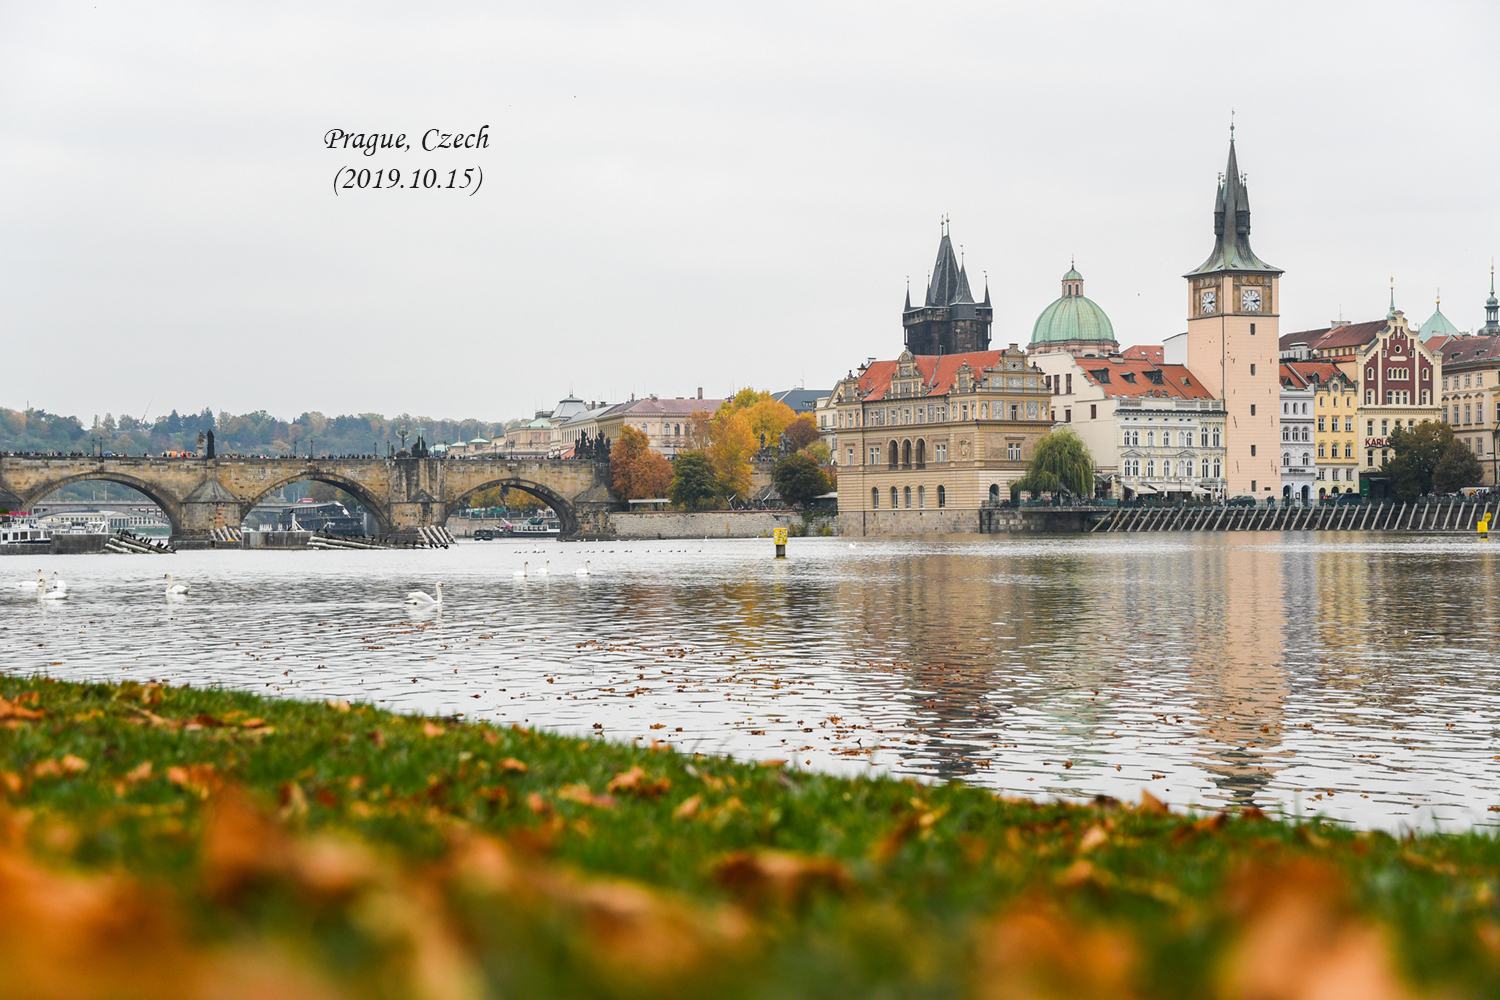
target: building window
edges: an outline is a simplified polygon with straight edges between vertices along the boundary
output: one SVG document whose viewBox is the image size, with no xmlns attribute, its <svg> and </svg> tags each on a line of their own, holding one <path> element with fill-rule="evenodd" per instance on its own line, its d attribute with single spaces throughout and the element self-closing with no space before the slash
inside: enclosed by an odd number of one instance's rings
<svg viewBox="0 0 1500 1000">
<path fill-rule="evenodd" d="M 1222 472 L 1221 459 L 1216 457 L 1213 461 L 1213 478 L 1218 479 L 1222 477 Z"/>
<path fill-rule="evenodd" d="M 1256 490 L 1256 481 L 1252 479 L 1250 486 L 1251 493 Z"/>
<path fill-rule="evenodd" d="M 1071 423 L 1071 408 L 1064 408 L 1064 422 Z"/>
<path fill-rule="evenodd" d="M 871 446 L 869 450 L 869 465 L 878 465 L 880 460 L 880 448 L 877 446 Z"/>
<path fill-rule="evenodd" d="M 1250 326 L 1250 335 L 1256 335 L 1256 324 L 1252 322 L 1249 326 Z"/>
<path fill-rule="evenodd" d="M 1346 442 L 1344 448 L 1344 458 L 1352 458 L 1352 442 Z"/>
<path fill-rule="evenodd" d="M 1250 375 L 1253 377 L 1256 373 L 1256 367 L 1255 363 L 1251 363 L 1249 367 L 1250 369 Z"/>
<path fill-rule="evenodd" d="M 1011 404 L 1010 409 L 1010 418 L 1013 422 L 1019 420 L 1019 406 L 1016 404 Z"/>
<path fill-rule="evenodd" d="M 1374 467 L 1374 450 L 1367 450 L 1367 467 L 1372 468 Z"/>
<path fill-rule="evenodd" d="M 1217 426 L 1212 429 L 1212 447 L 1217 448 L 1221 446 L 1221 429 Z"/>
<path fill-rule="evenodd" d="M 926 459 L 926 447 L 925 440 L 920 439 L 916 442 L 915 459 L 915 467 L 919 469 L 925 469 Z"/>
<path fill-rule="evenodd" d="M 1346 433 L 1353 433 L 1353 416 L 1346 416 L 1345 421 L 1345 426 L 1344 428 Z"/>
<path fill-rule="evenodd" d="M 935 457 L 937 462 L 946 462 L 947 460 L 946 454 L 947 448 L 946 443 L 940 443 L 935 446 Z"/>
<path fill-rule="evenodd" d="M 1256 445 L 1252 444 L 1250 447 L 1250 456 L 1255 458 L 1256 454 Z"/>
<path fill-rule="evenodd" d="M 1381 420 L 1381 437 L 1387 437 L 1389 433 L 1388 428 L 1388 420 Z"/>
<path fill-rule="evenodd" d="M 1202 459 L 1201 468 L 1201 478 L 1208 479 L 1210 474 L 1209 460 L 1206 457 Z"/>
<path fill-rule="evenodd" d="M 1291 464 L 1291 457 L 1290 453 L 1283 453 L 1283 466 L 1289 468 Z"/>
<path fill-rule="evenodd" d="M 1319 433 L 1325 432 L 1325 418 L 1321 416 L 1318 419 L 1318 423 L 1317 428 Z"/>
<path fill-rule="evenodd" d="M 903 489 L 904 501 L 904 508 L 911 509 L 912 494 L 911 487 L 908 486 Z"/>
<path fill-rule="evenodd" d="M 1327 470 L 1323 468 L 1317 468 L 1317 479 L 1321 481 L 1325 480 L 1326 476 L 1325 475 Z"/>
<path fill-rule="evenodd" d="M 1145 476 L 1148 478 L 1155 478 L 1155 466 L 1154 459 L 1148 458 L 1145 464 Z"/>
<path fill-rule="evenodd" d="M 871 505 L 872 509 L 878 509 L 879 505 L 879 488 L 872 488 L 871 493 Z"/>
<path fill-rule="evenodd" d="M 944 508 L 946 504 L 945 486 L 939 485 L 937 488 L 937 508 Z"/>
<path fill-rule="evenodd" d="M 847 450 L 848 458 L 848 464 L 852 467 L 854 464 L 854 447 L 850 446 Z"/>
<path fill-rule="evenodd" d="M 1203 427 L 1200 432 L 1200 447 L 1209 447 L 1209 431 L 1207 427 Z"/>
<path fill-rule="evenodd" d="M 1019 461 L 1022 456 L 1022 446 L 1020 442 L 1010 442 L 1008 445 L 1008 458 L 1013 461 Z"/>
<path fill-rule="evenodd" d="M 1163 478 L 1169 478 L 1173 475 L 1172 468 L 1172 463 L 1170 459 L 1164 459 L 1162 466 L 1162 474 Z"/>
<path fill-rule="evenodd" d="M 1250 404 L 1250 414 L 1252 417 L 1256 415 L 1256 404 Z"/>
<path fill-rule="evenodd" d="M 917 503 L 918 509 L 925 509 L 925 487 L 920 485 L 917 487 Z"/>
<path fill-rule="evenodd" d="M 1066 394 L 1072 394 L 1072 373 L 1065 374 L 1065 378 Z"/>
<path fill-rule="evenodd" d="M 893 469 L 897 468 L 899 463 L 899 452 L 897 442 L 891 441 L 888 448 L 888 468 Z"/>
<path fill-rule="evenodd" d="M 1145 442 L 1147 447 L 1155 447 L 1155 437 L 1154 430 L 1148 429 L 1146 432 Z"/>
<path fill-rule="evenodd" d="M 899 499 L 897 487 L 892 486 L 890 489 L 890 505 L 892 509 L 899 509 Z"/>
</svg>

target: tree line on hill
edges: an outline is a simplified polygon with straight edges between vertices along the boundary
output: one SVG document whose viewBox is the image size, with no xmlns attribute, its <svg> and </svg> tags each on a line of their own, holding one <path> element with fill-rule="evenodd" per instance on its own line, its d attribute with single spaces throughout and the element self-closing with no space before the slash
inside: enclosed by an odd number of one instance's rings
<svg viewBox="0 0 1500 1000">
<path fill-rule="evenodd" d="M 406 431 L 408 444 L 414 441 L 420 428 L 428 444 L 496 437 L 522 420 L 500 423 L 473 419 L 453 420 L 403 414 L 388 418 L 376 412 L 329 417 L 315 410 L 284 421 L 262 410 L 241 414 L 209 409 L 184 415 L 175 410 L 154 420 L 107 414 L 87 426 L 75 416 L 64 416 L 39 409 L 19 410 L 0 408 L 0 451 L 86 453 L 95 447 L 121 456 L 195 450 L 199 434 L 214 431 L 218 454 L 273 455 L 306 454 L 311 447 L 320 455 L 384 453 L 388 444 L 400 446 L 402 429 Z"/>
</svg>

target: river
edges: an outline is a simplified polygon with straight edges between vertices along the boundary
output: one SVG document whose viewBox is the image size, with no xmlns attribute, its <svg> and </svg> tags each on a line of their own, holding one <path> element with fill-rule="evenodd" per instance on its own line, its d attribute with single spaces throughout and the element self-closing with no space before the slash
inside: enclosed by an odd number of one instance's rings
<svg viewBox="0 0 1500 1000">
<path fill-rule="evenodd" d="M 1469 536 L 1238 533 L 947 539 L 943 541 L 791 539 L 789 560 L 775 561 L 770 539 L 597 543 L 471 542 L 436 551 L 197 551 L 168 556 L 9 557 L 0 564 L 0 661 L 7 672 L 241 688 L 277 696 L 362 700 L 388 708 L 675 746 L 846 774 L 881 772 L 969 782 L 1009 794 L 1082 800 L 1101 794 L 1136 800 L 1143 788 L 1175 807 L 1258 806 L 1268 812 L 1324 816 L 1364 828 L 1456 830 L 1500 821 L 1500 637 L 1493 614 L 1500 544 Z M 38 567 L 64 576 L 72 598 L 46 606 L 11 587 Z M 446 584 L 442 610 L 414 612 L 401 603 L 405 592 Z M 166 601 L 164 572 L 192 586 L 186 602 Z"/>
</svg>

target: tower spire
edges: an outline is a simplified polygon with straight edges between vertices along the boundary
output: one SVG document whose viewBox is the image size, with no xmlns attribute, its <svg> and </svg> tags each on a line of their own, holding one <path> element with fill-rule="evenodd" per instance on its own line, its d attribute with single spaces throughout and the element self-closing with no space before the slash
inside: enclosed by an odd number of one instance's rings
<svg viewBox="0 0 1500 1000">
<path fill-rule="evenodd" d="M 1388 320 L 1394 318 L 1396 312 L 1396 308 L 1394 304 L 1394 277 L 1392 276 L 1390 280 L 1390 304 L 1387 318 Z"/>
</svg>

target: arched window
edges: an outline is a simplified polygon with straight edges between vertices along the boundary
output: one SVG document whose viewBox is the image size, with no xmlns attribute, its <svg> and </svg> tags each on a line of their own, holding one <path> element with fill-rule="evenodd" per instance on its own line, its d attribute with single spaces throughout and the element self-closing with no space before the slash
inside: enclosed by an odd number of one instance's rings
<svg viewBox="0 0 1500 1000">
<path fill-rule="evenodd" d="M 925 509 L 925 487 L 920 485 L 917 487 L 917 507 L 920 509 Z"/>
<path fill-rule="evenodd" d="M 910 485 L 903 489 L 904 499 L 904 507 L 908 509 L 911 508 L 912 493 Z"/>
<path fill-rule="evenodd" d="M 899 508 L 899 499 L 897 487 L 892 486 L 890 489 L 890 504 L 892 509 L 896 509 Z"/>
<path fill-rule="evenodd" d="M 912 462 L 912 442 L 908 439 L 902 443 L 902 468 L 911 468 Z"/>
<path fill-rule="evenodd" d="M 1155 478 L 1155 464 L 1154 459 L 1148 458 L 1145 464 L 1145 476 L 1148 478 Z M 1149 439 L 1151 432 L 1148 431 L 1148 439 Z"/>
<path fill-rule="evenodd" d="M 988 492 L 990 501 L 998 504 L 1000 495 L 1000 488 L 998 484 L 991 484 Z"/>
<path fill-rule="evenodd" d="M 1310 461 L 1310 454 L 1307 452 L 1302 453 L 1301 464 L 1305 467 L 1311 464 Z"/>
<path fill-rule="evenodd" d="M 1145 442 L 1147 447 L 1153 447 L 1155 443 L 1155 434 L 1154 430 L 1148 429 L 1146 432 L 1146 440 Z"/>
<path fill-rule="evenodd" d="M 1208 479 L 1210 475 L 1209 461 L 1206 457 L 1202 459 L 1201 468 L 1201 478 Z"/>
<path fill-rule="evenodd" d="M 879 509 L 879 488 L 872 488 L 871 493 L 871 503 L 872 509 Z"/>
<path fill-rule="evenodd" d="M 1212 447 L 1217 448 L 1221 446 L 1221 429 L 1218 427 L 1214 427 L 1212 431 Z"/>
<path fill-rule="evenodd" d="M 1170 478 L 1172 475 L 1172 463 L 1170 459 L 1164 459 L 1162 465 L 1162 474 L 1163 478 Z"/>
<path fill-rule="evenodd" d="M 920 439 L 916 442 L 915 459 L 915 464 L 917 469 L 925 469 L 926 453 L 925 440 Z"/>
<path fill-rule="evenodd" d="M 940 484 L 937 488 L 937 504 L 938 508 L 944 508 L 946 505 L 946 496 L 945 487 Z"/>
<path fill-rule="evenodd" d="M 1221 459 L 1216 457 L 1213 461 L 1213 478 L 1218 479 L 1222 477 L 1222 472 Z"/>
<path fill-rule="evenodd" d="M 894 469 L 898 467 L 899 459 L 898 443 L 892 440 L 889 445 L 888 454 L 888 467 Z"/>
</svg>

